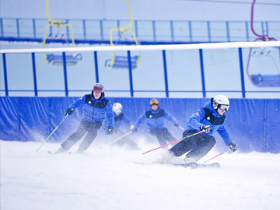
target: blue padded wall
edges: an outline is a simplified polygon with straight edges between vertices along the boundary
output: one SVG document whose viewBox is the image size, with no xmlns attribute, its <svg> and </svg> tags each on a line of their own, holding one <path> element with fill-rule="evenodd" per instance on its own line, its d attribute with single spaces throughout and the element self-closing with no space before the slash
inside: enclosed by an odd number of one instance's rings
<svg viewBox="0 0 280 210">
<path fill-rule="evenodd" d="M 0 140 L 30 141 L 43 141 L 62 120 L 69 105 L 75 101 L 78 97 L 0 97 L 1 110 L 0 111 Z M 233 142 L 237 143 L 240 151 L 246 152 L 250 151 L 280 153 L 280 127 L 279 123 L 280 119 L 280 99 L 230 99 L 230 110 L 227 112 L 226 127 Z M 187 99 L 165 98 L 160 98 L 159 101 L 161 107 L 174 116 L 184 128 L 189 118 L 198 108 L 202 107 L 210 99 Z M 149 102 L 150 98 L 109 98 L 112 103 L 119 102 L 123 105 L 123 112 L 135 123 L 138 118 L 143 112 L 149 108 Z M 62 142 L 72 133 L 77 129 L 82 114 L 79 109 L 69 116 L 48 141 L 49 142 Z M 183 132 L 169 122 L 165 124 L 175 138 L 181 138 Z M 220 136 L 215 134 L 217 142 L 216 147 L 226 148 Z M 139 128 L 137 135 L 144 135 L 146 127 L 143 123 Z"/>
</svg>

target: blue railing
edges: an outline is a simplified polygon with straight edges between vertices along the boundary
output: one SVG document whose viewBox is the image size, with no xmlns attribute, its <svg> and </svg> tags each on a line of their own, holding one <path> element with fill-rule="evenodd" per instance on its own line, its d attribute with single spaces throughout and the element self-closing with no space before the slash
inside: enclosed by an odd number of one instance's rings
<svg viewBox="0 0 280 210">
<path fill-rule="evenodd" d="M 128 68 L 118 69 L 106 69 L 103 64 L 107 55 L 100 51 L 88 52 L 83 52 L 83 57 L 91 57 L 91 59 L 83 60 L 80 65 L 72 66 L 66 66 L 66 53 L 62 52 L 63 63 L 62 67 L 47 65 L 44 61 L 41 53 L 30 53 L 30 58 L 27 59 L 28 54 L 16 54 L 2 53 L 3 70 L 1 74 L 4 83 L 0 91 L 5 93 L 5 96 L 10 96 L 14 92 L 25 92 L 34 93 L 34 96 L 43 96 L 42 92 L 64 92 L 64 96 L 73 96 L 73 92 L 88 92 L 88 89 L 83 89 L 80 82 L 93 84 L 95 82 L 102 82 L 107 87 L 105 92 L 114 92 L 122 96 L 121 93 L 129 93 L 128 97 L 137 97 L 136 93 L 142 93 L 142 97 L 149 93 L 159 94 L 159 97 L 175 97 L 174 93 L 183 95 L 177 97 L 187 97 L 183 94 L 190 93 L 198 94 L 194 97 L 210 97 L 206 94 L 221 92 L 233 93 L 231 94 L 238 98 L 250 98 L 252 93 L 262 93 L 261 98 L 272 98 L 268 93 L 276 94 L 274 98 L 280 98 L 280 87 L 262 88 L 253 86 L 247 76 L 245 68 L 249 49 L 245 48 L 239 48 L 219 51 L 219 49 L 213 50 L 202 49 L 192 50 L 190 54 L 185 54 L 180 51 L 179 58 L 175 56 L 177 50 L 142 51 L 143 59 L 137 69 L 133 71 L 130 59 L 131 55 L 135 51 L 124 51 L 128 59 Z M 27 74 L 34 79 L 29 79 L 28 85 L 20 86 Z M 38 88 L 38 71 L 41 75 L 40 84 L 40 88 Z M 13 88 L 9 87 L 9 81 L 13 81 Z M 215 64 L 216 59 L 224 61 L 221 63 Z M 89 71 L 82 73 L 82 69 L 91 69 Z M 263 66 L 268 66 L 268 61 L 264 61 Z M 178 59 L 180 63 L 174 63 L 173 59 Z M 61 88 L 52 87 L 59 83 Z M 227 54 L 224 60 L 220 57 Z M 189 58 L 185 55 L 193 55 Z M 7 62 L 7 56 L 9 56 L 9 62 Z M 47 80 L 49 74 L 52 76 Z M 43 83 L 47 81 L 44 88 Z M 155 56 L 158 60 L 153 60 Z M 32 69 L 32 74 L 28 72 Z M 55 96 L 50 93 L 49 96 Z M 152 77 L 152 81 L 148 79 Z M 33 88 L 29 89 L 33 84 Z"/>
<path fill-rule="evenodd" d="M 176 43 L 189 43 L 212 42 L 220 42 L 251 41 L 255 40 L 255 36 L 250 29 L 250 21 L 173 21 L 153 21 L 135 20 L 131 29 L 134 31 L 139 41 L 143 44 Z M 2 18 L 1 17 L 0 22 L 1 35 L 0 39 L 10 41 L 34 41 L 41 42 L 44 36 L 46 27 L 49 23 L 46 19 Z M 113 28 L 128 24 L 130 20 L 88 20 L 68 19 L 64 21 L 68 23 L 73 27 L 76 44 L 77 43 L 109 43 L 109 31 Z M 268 35 L 279 40 L 280 38 L 280 21 L 254 21 L 254 28 L 259 34 Z M 71 36 L 69 30 L 64 28 L 61 32 L 70 42 Z M 119 43 L 130 44 L 135 42 L 129 37 L 125 40 L 120 40 Z M 65 42 L 65 39 L 48 39 L 47 42 Z M 51 26 L 49 34 L 55 34 L 57 29 Z M 118 34 L 115 34 L 113 38 L 116 40 L 118 39 Z"/>
</svg>

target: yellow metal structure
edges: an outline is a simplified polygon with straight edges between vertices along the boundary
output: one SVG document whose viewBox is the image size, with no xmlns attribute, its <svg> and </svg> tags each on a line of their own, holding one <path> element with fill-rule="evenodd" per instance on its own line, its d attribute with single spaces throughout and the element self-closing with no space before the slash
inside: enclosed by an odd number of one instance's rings
<svg viewBox="0 0 280 210">
<path fill-rule="evenodd" d="M 49 19 L 50 25 L 49 23 L 46 29 L 43 41 L 43 48 L 44 48 L 46 43 L 48 31 L 51 26 L 57 26 L 59 32 L 60 27 L 66 26 L 67 27 L 70 29 L 72 44 L 74 48 L 75 46 L 74 35 L 72 26 L 69 24 L 59 20 L 54 20 L 49 17 L 48 12 L 49 0 L 46 0 L 46 14 L 48 21 Z M 73 53 L 72 56 L 67 56 L 67 57 L 66 64 L 69 65 L 75 65 L 75 64 L 80 62 L 81 60 L 81 56 L 80 54 L 76 55 L 77 54 Z M 44 54 L 45 60 L 46 58 L 47 63 L 55 65 L 62 65 L 64 64 L 57 63 L 49 62 L 48 56 L 58 57 L 62 57 L 61 56 L 57 56 L 53 55 L 54 54 L 48 55 Z M 67 62 L 68 59 L 69 62 Z"/>
<path fill-rule="evenodd" d="M 129 32 L 132 36 L 134 40 L 136 45 L 139 45 L 138 41 L 133 31 L 129 29 L 133 24 L 133 19 L 131 10 L 130 5 L 128 0 L 126 0 L 126 1 L 128 8 L 130 18 L 130 22 L 129 25 L 125 26 L 119 26 L 118 28 L 114 28 L 110 30 L 110 45 L 113 46 L 113 32 L 116 31 L 121 33 L 125 32 Z M 111 59 L 111 63 L 110 67 L 108 66 L 105 67 L 107 68 L 112 68 L 114 65 L 116 58 L 116 57 L 113 51 L 112 54 Z M 141 51 L 139 56 L 136 56 L 137 58 L 136 66 L 138 66 L 140 62 L 141 56 Z"/>
</svg>

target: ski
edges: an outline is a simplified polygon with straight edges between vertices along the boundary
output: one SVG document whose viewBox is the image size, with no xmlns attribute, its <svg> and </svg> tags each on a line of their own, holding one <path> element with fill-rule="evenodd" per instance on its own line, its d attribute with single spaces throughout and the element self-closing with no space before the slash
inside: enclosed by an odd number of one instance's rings
<svg viewBox="0 0 280 210">
<path fill-rule="evenodd" d="M 175 166 L 186 167 L 186 168 L 189 167 L 193 169 L 200 168 L 220 168 L 220 164 L 219 163 L 203 164 L 198 164 L 194 162 L 186 164 L 171 164 Z"/>
<path fill-rule="evenodd" d="M 60 152 L 60 153 L 48 151 L 49 154 L 67 154 L 71 155 L 75 153 L 72 152 Z"/>
<path fill-rule="evenodd" d="M 220 168 L 220 164 L 218 163 L 211 163 L 209 164 L 198 164 L 198 167 L 201 168 Z"/>
<path fill-rule="evenodd" d="M 186 168 L 190 167 L 190 168 L 194 169 L 198 167 L 198 164 L 194 162 L 190 162 L 192 163 L 178 164 L 172 164 L 170 165 L 176 166 L 185 167 Z"/>
</svg>

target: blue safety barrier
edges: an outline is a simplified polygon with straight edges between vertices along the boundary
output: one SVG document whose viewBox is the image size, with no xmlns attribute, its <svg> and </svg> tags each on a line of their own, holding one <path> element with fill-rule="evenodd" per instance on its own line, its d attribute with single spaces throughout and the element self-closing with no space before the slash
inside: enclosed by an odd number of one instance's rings
<svg viewBox="0 0 280 210">
<path fill-rule="evenodd" d="M 0 114 L 0 140 L 30 141 L 43 141 L 61 121 L 65 115 L 66 109 L 78 98 L 74 97 L 0 97 L 0 103 L 1 107 Z M 227 112 L 226 127 L 233 142 L 238 144 L 239 151 L 244 152 L 249 152 L 253 151 L 262 152 L 280 153 L 280 133 L 279 129 L 280 103 L 280 99 L 230 99 L 230 110 Z M 176 118 L 181 126 L 184 128 L 189 118 L 198 108 L 202 107 L 210 99 L 186 99 L 164 98 L 159 98 L 159 103 L 162 108 L 166 110 Z M 123 105 L 123 112 L 135 122 L 142 113 L 149 108 L 149 98 L 108 98 L 112 103 L 119 102 Z M 59 128 L 49 140 L 48 142 L 62 142 L 77 129 L 82 116 L 79 107 Z M 171 123 L 167 121 L 166 125 L 174 137 L 181 138 L 183 132 Z M 218 134 L 214 134 L 217 142 L 216 148 L 224 149 L 226 147 Z M 146 128 L 144 124 L 139 127 L 139 131 L 137 135 L 144 134 Z M 102 133 L 95 139 L 102 138 Z"/>
</svg>

